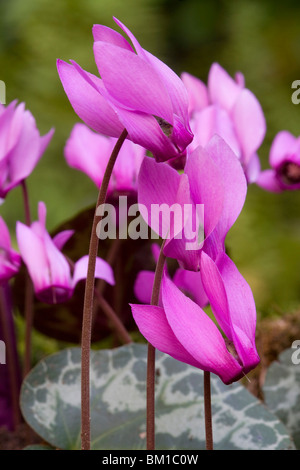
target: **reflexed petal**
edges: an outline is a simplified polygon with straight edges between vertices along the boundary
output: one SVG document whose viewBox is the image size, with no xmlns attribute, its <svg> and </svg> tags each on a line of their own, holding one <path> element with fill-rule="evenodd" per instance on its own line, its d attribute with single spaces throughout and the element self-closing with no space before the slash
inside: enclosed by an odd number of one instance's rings
<svg viewBox="0 0 300 470">
<path fill-rule="evenodd" d="M 205 84 L 202 81 L 188 73 L 182 73 L 181 78 L 187 89 L 189 98 L 189 113 L 192 113 L 196 111 L 199 111 L 208 106 L 209 106 L 209 98 L 207 88 Z"/>
<path fill-rule="evenodd" d="M 113 147 L 113 141 L 104 136 L 95 133 L 83 124 L 76 124 L 73 129 L 64 149 L 65 158 L 69 166 L 77 169 L 87 174 L 99 188 Z"/>
<path fill-rule="evenodd" d="M 13 100 L 7 107 L 3 107 L 3 111 L 0 116 L 0 161 L 10 152 L 11 152 L 17 143 L 19 138 L 23 123 L 23 116 L 25 107 L 23 102 L 16 107 L 17 101 Z"/>
<path fill-rule="evenodd" d="M 279 181 L 276 175 L 276 171 L 272 169 L 268 169 L 261 172 L 255 182 L 257 185 L 266 190 L 272 192 L 281 192 L 283 189 L 279 182 Z"/>
<path fill-rule="evenodd" d="M 238 158 L 241 156 L 241 149 L 234 130 L 232 120 L 227 111 L 221 108 L 217 105 L 210 105 L 201 111 L 194 114 L 191 124 L 195 137 L 194 141 L 192 143 L 192 149 L 199 145 L 205 147 L 214 135 L 218 135 L 224 139 L 225 141 L 231 148 Z"/>
<path fill-rule="evenodd" d="M 145 58 L 145 50 L 141 47 L 139 43 L 133 34 L 121 21 L 114 17 L 113 18 L 116 23 L 127 35 L 131 41 L 138 55 L 144 58 Z"/>
<path fill-rule="evenodd" d="M 71 281 L 71 273 L 70 266 L 66 258 L 56 246 L 52 240 L 48 232 L 45 232 L 43 239 L 44 244 L 47 256 L 49 268 L 50 286 L 60 287 L 67 290 L 71 290 L 72 286 Z"/>
<path fill-rule="evenodd" d="M 137 55 L 119 47 L 99 41 L 94 43 L 94 49 L 95 59 L 100 75 L 107 90 L 111 96 L 119 102 L 121 106 L 125 106 L 129 109 L 151 114 L 162 118 L 170 124 L 173 125 L 173 118 L 172 105 L 168 94 L 163 82 L 155 71 L 147 62 Z"/>
<path fill-rule="evenodd" d="M 59 233 L 53 237 L 53 242 L 58 249 L 61 250 L 62 250 L 64 246 L 73 235 L 76 232 L 73 230 L 66 230 Z"/>
<path fill-rule="evenodd" d="M 19 249 L 23 260 L 26 265 L 33 283 L 34 285 L 35 293 L 48 287 L 51 282 L 50 278 L 49 265 L 45 247 L 40 238 L 28 227 L 20 222 L 18 222 L 16 228 L 16 233 Z"/>
<path fill-rule="evenodd" d="M 132 48 L 128 42 L 121 34 L 110 28 L 104 25 L 97 24 L 95 25 L 94 25 L 92 30 L 93 34 L 94 41 L 99 41 L 106 42 L 131 51 L 132 52 L 134 52 Z"/>
<path fill-rule="evenodd" d="M 42 156 L 50 142 L 54 133 L 54 129 L 51 129 L 48 133 L 40 138 L 40 142 L 39 157 Z"/>
<path fill-rule="evenodd" d="M 165 276 L 162 282 L 162 298 L 167 320 L 173 332 L 180 343 L 199 364 L 199 368 L 212 372 L 220 376 L 224 383 L 229 383 L 241 376 L 241 367 L 231 354 L 227 350 L 224 339 L 216 326 L 213 322 L 197 304 L 187 297 Z"/>
<path fill-rule="evenodd" d="M 215 163 L 208 152 L 204 149 L 198 146 L 189 156 L 185 168 L 185 173 L 188 175 L 192 199 L 195 204 L 204 204 L 204 227 L 205 237 L 208 237 L 210 233 L 214 230 L 222 214 L 225 196 L 224 191 L 223 175 L 220 169 Z"/>
<path fill-rule="evenodd" d="M 182 81 L 176 73 L 164 63 L 156 57 L 147 51 L 145 51 L 146 58 L 160 76 L 164 84 L 172 103 L 173 112 L 181 118 L 183 123 L 186 127 L 189 131 L 188 112 L 188 94 L 186 89 Z"/>
<path fill-rule="evenodd" d="M 233 339 L 232 332 L 232 328 L 227 295 L 223 280 L 217 265 L 206 253 L 202 251 L 201 256 L 201 275 L 204 288 L 214 314 L 218 323 L 228 339 L 232 341 Z"/>
<path fill-rule="evenodd" d="M 291 156 L 297 148 L 297 138 L 293 136 L 290 132 L 286 131 L 280 131 L 275 137 L 272 144 L 270 151 L 270 155 L 269 160 L 271 166 L 275 169 L 279 167 L 285 160 L 287 156 Z"/>
<path fill-rule="evenodd" d="M 213 311 L 218 322 L 229 340 L 233 342 L 238 355 L 244 367 L 246 372 L 254 367 L 260 361 L 256 351 L 255 342 L 256 310 L 252 293 L 249 286 L 237 269 L 235 265 L 225 253 L 220 254 L 215 263 L 204 251 L 201 256 L 201 274 L 204 287 Z"/>
<path fill-rule="evenodd" d="M 95 278 L 103 279 L 104 280 L 111 285 L 115 285 L 115 282 L 112 268 L 108 263 L 101 258 L 97 257 L 96 261 L 95 272 Z M 75 263 L 73 277 L 72 285 L 73 289 L 79 281 L 86 279 L 88 270 L 88 259 L 89 261 L 88 254 L 80 259 Z"/>
<path fill-rule="evenodd" d="M 243 162 L 247 165 L 251 156 L 255 153 L 262 143 L 266 132 L 266 124 L 264 115 L 260 103 L 250 90 L 244 89 L 239 95 L 233 109 L 233 116 L 236 132 L 242 148 L 243 158 Z"/>
<path fill-rule="evenodd" d="M 217 166 L 222 175 L 224 194 L 222 213 L 216 229 L 216 236 L 220 237 L 223 242 L 229 230 L 235 222 L 241 211 L 245 202 L 247 191 L 247 182 L 240 162 L 230 148 L 220 136 L 214 136 L 206 147 L 206 151 Z M 207 211 L 207 205 L 203 210 Z"/>
<path fill-rule="evenodd" d="M 129 29 L 122 23 L 118 19 L 114 18 L 114 20 L 125 33 L 127 34 L 136 50 L 137 55 L 149 63 L 161 78 L 172 104 L 173 112 L 182 118 L 184 125 L 188 126 L 188 94 L 181 79 L 174 72 L 174 71 L 156 57 L 141 47 L 138 41 Z"/>
<path fill-rule="evenodd" d="M 241 90 L 241 85 L 234 80 L 219 64 L 215 63 L 211 67 L 209 72 L 208 81 L 208 88 L 210 100 L 213 104 L 217 104 L 224 108 L 225 110 L 230 111 L 236 101 Z"/>
<path fill-rule="evenodd" d="M 91 82 L 94 83 L 101 83 L 101 80 L 94 76 L 91 79 L 91 74 L 86 74 L 90 77 L 90 81 L 86 80 L 80 72 L 74 66 L 58 59 L 57 64 L 58 72 L 65 91 L 76 114 L 89 126 L 96 131 L 103 134 L 115 137 L 119 137 L 123 131 L 123 127 L 118 118 L 117 114 L 97 89 L 96 85 L 92 86 Z"/>
<path fill-rule="evenodd" d="M 1 235 L 0 242 L 0 248 L 9 251 L 11 248 L 11 240 L 9 231 L 7 226 L 2 217 L 0 215 L 0 231 Z"/>
<path fill-rule="evenodd" d="M 157 161 L 165 161 L 172 157 L 178 156 L 178 151 L 171 141 L 163 131 L 155 118 L 148 114 L 130 111 L 125 109 L 119 108 L 118 113 L 121 122 L 128 132 L 129 138 L 135 143 L 140 145 L 151 152 L 155 157 Z"/>
<path fill-rule="evenodd" d="M 6 186 L 7 191 L 11 189 L 18 184 L 24 179 L 29 176 L 41 156 L 40 151 L 40 136 L 36 126 L 35 121 L 32 115 L 29 111 L 24 111 L 24 116 L 22 128 L 18 140 L 16 144 L 8 156 L 9 164 L 9 173 L 8 178 L 9 182 Z"/>
<path fill-rule="evenodd" d="M 252 292 L 249 286 L 232 261 L 224 252 L 217 261 L 218 266 L 226 291 L 231 318 L 234 344 L 239 356 L 247 370 L 251 370 L 260 361 L 256 350 L 255 343 L 256 313 L 256 308 Z"/>
<path fill-rule="evenodd" d="M 259 175 L 261 170 L 261 166 L 259 157 L 256 153 L 251 156 L 248 164 L 245 169 L 245 175 L 249 184 L 255 183 Z"/>
<path fill-rule="evenodd" d="M 154 282 L 155 272 L 151 271 L 147 271 L 145 270 L 139 272 L 135 281 L 134 286 L 134 293 L 139 302 L 146 304 L 150 304 L 151 302 L 153 284 Z"/>
<path fill-rule="evenodd" d="M 113 184 L 116 190 L 120 191 L 124 191 L 137 190 L 137 184 L 138 176 L 141 164 L 146 155 L 146 150 L 139 145 L 135 144 L 129 140 L 125 140 L 123 144 L 114 167 L 113 174 Z"/>
<path fill-rule="evenodd" d="M 208 303 L 208 299 L 206 294 L 202 283 L 201 274 L 198 272 L 191 271 L 184 269 L 179 268 L 176 271 L 173 278 L 174 283 L 185 295 L 190 296 L 193 301 L 198 304 L 201 308 L 205 307 Z"/>
<path fill-rule="evenodd" d="M 177 194 L 181 179 L 177 171 L 172 168 L 168 165 L 163 163 L 156 163 L 153 158 L 145 157 L 141 166 L 138 182 L 138 201 L 141 213 L 145 221 L 150 225 L 152 229 L 163 238 L 166 238 L 170 232 L 170 219 L 167 215 L 171 213 L 171 207 L 182 209 L 180 205 L 176 206 L 177 198 Z M 160 210 L 163 215 L 160 217 Z M 145 207 L 148 212 L 145 213 Z"/>
<path fill-rule="evenodd" d="M 167 354 L 180 361 L 199 368 L 198 362 L 188 352 L 178 340 L 174 334 L 167 320 L 163 308 L 149 305 L 139 305 L 131 304 L 132 313 L 135 321 L 141 333 L 147 340 L 151 344 L 157 349 Z"/>
</svg>

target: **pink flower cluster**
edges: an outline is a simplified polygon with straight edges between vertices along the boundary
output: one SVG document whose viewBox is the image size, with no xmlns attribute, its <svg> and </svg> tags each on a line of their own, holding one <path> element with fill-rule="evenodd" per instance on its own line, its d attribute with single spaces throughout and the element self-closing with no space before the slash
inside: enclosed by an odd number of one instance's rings
<svg viewBox="0 0 300 470">
<path fill-rule="evenodd" d="M 161 238 L 167 238 L 163 248 L 165 256 L 178 261 L 178 269 L 172 277 L 165 268 L 161 289 L 159 305 L 150 305 L 154 273 L 142 270 L 136 281 L 135 292 L 140 304 L 131 304 L 132 314 L 141 333 L 155 347 L 179 360 L 218 375 L 226 384 L 237 380 L 257 365 L 259 360 L 255 344 L 256 308 L 250 287 L 226 252 L 225 237 L 243 209 L 249 183 L 256 183 L 265 190 L 278 192 L 300 188 L 300 140 L 284 130 L 277 135 L 270 150 L 270 169 L 261 172 L 258 152 L 266 133 L 266 123 L 260 103 L 246 86 L 243 74 L 237 73 L 234 79 L 218 64 L 213 64 L 209 72 L 207 85 L 187 72 L 180 77 L 165 64 L 143 48 L 125 25 L 115 18 L 116 23 L 127 37 L 104 25 L 94 25 L 93 30 L 95 60 L 100 77 L 85 71 L 75 62 L 57 61 L 57 69 L 64 89 L 74 110 L 83 122 L 75 125 L 65 145 L 64 154 L 69 166 L 83 172 L 100 188 L 111 152 L 124 129 L 128 133 L 115 165 L 108 189 L 111 194 L 126 192 L 134 193 L 140 205 L 151 211 L 152 204 L 192 208 L 177 231 L 157 221 L 146 221 Z M 88 256 L 71 263 L 61 251 L 73 232 L 65 231 L 52 238 L 46 230 L 46 205 L 41 202 L 38 208 L 38 220 L 28 225 L 18 222 L 16 236 L 20 254 L 12 246 L 9 232 L 4 220 L 0 217 L 0 283 L 7 283 L 18 271 L 23 260 L 32 279 L 36 296 L 45 303 L 64 302 L 72 296 L 77 283 L 87 276 Z M 3 200 L 10 190 L 23 183 L 33 170 L 49 144 L 53 130 L 41 138 L 31 113 L 23 105 L 13 102 L 6 107 L 0 105 L 0 196 Z M 113 271 L 105 261 L 97 257 L 95 276 L 114 285 Z M 203 309 L 209 304 L 216 320 L 211 319 Z M 199 206 L 204 208 L 200 218 L 197 212 Z M 175 169 L 179 161 L 182 165 L 181 171 Z M 153 254 L 158 257 L 156 246 Z"/>
</svg>

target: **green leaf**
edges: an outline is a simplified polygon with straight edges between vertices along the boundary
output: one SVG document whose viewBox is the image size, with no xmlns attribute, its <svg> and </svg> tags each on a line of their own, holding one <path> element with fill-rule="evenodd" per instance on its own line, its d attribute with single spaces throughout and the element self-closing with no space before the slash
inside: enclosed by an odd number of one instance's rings
<svg viewBox="0 0 300 470">
<path fill-rule="evenodd" d="M 273 362 L 267 372 L 265 382 L 263 388 L 265 402 L 269 409 L 284 423 L 294 440 L 297 449 L 300 449 L 300 395 L 299 391 L 300 381 L 300 365 L 298 359 L 299 354 L 297 350 L 290 348 L 280 353 L 278 360 Z"/>
<path fill-rule="evenodd" d="M 101 450 L 145 449 L 146 399 L 146 386 L 147 345 L 131 344 L 112 350 L 91 351 L 91 424 L 92 448 Z M 56 447 L 64 449 L 80 449 L 80 362 L 81 352 L 80 348 L 70 348 L 48 357 L 39 363 L 25 379 L 21 392 L 21 409 L 28 424 L 47 442 Z M 205 442 L 203 395 L 203 375 L 202 371 L 177 361 L 157 351 L 156 358 L 156 449 L 205 449 Z M 212 402 L 214 441 L 216 449 L 286 449 L 294 447 L 283 424 L 240 384 L 224 385 L 217 377 L 212 375 Z"/>
</svg>

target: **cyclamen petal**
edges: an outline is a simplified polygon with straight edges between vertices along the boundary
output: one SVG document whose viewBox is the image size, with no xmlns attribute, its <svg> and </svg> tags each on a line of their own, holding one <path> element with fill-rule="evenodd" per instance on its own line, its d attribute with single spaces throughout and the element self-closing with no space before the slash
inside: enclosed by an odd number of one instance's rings
<svg viewBox="0 0 300 470">
<path fill-rule="evenodd" d="M 74 110 L 79 117 L 91 128 L 100 133 L 119 138 L 124 128 L 119 120 L 116 112 L 96 88 L 91 85 L 89 81 L 85 80 L 74 65 L 68 64 L 61 60 L 57 60 L 57 67 L 59 76 L 65 91 Z M 100 79 L 94 76 L 94 81 L 100 81 Z"/>
<path fill-rule="evenodd" d="M 263 112 L 260 104 L 254 95 L 250 90 L 244 89 L 239 95 L 234 105 L 233 112 L 233 117 L 237 136 L 241 144 L 243 155 L 243 163 L 247 165 L 251 156 L 255 153 L 262 143 L 266 132 L 266 124 Z"/>
<path fill-rule="evenodd" d="M 135 52 L 127 41 L 118 33 L 102 25 L 93 25 L 95 59 L 101 78 L 100 79 L 86 72 L 73 62 L 71 66 L 61 61 L 57 61 L 58 71 L 65 91 L 75 111 L 81 119 L 93 129 L 103 134 L 114 137 L 119 137 L 125 127 L 128 134 L 128 139 L 150 151 L 159 162 L 183 157 L 187 145 L 192 141 L 193 137 L 189 124 L 188 107 L 188 95 L 183 83 L 177 75 L 162 62 L 140 46 L 138 42 L 130 31 L 119 21 L 115 19 L 116 23 L 127 33 L 135 48 Z"/>
<path fill-rule="evenodd" d="M 95 278 L 102 279 L 111 285 L 114 285 L 115 283 L 113 271 L 110 265 L 104 260 L 98 257 L 96 259 L 95 274 Z M 89 260 L 87 255 L 79 259 L 75 264 L 72 283 L 73 289 L 79 281 L 86 279 L 87 275 L 88 267 L 88 262 Z"/>
<path fill-rule="evenodd" d="M 39 220 L 32 223 L 30 227 L 18 222 L 16 234 L 19 247 L 22 258 L 27 268 L 33 283 L 35 294 L 40 301 L 47 303 L 58 303 L 66 301 L 72 297 L 76 284 L 87 276 L 88 256 L 83 257 L 74 264 L 67 259 L 60 250 L 73 233 L 73 231 L 69 230 L 61 232 L 52 239 L 46 229 L 46 207 L 44 203 L 40 202 L 38 208 Z M 114 276 L 111 268 L 102 258 L 97 258 L 96 264 L 95 277 L 103 279 L 110 284 L 114 284 Z M 72 274 L 71 270 L 71 266 L 74 271 Z"/>
<path fill-rule="evenodd" d="M 241 367 L 234 357 L 228 352 L 225 342 L 217 327 L 214 323 L 201 308 L 182 293 L 175 286 L 170 280 L 164 277 L 162 284 L 162 298 L 167 320 L 176 337 L 181 344 L 197 361 L 201 369 L 215 373 L 220 376 L 224 383 L 230 383 L 241 376 Z"/>
<path fill-rule="evenodd" d="M 9 230 L 2 217 L 0 217 L 0 231 L 1 235 L 0 246 L 0 284 L 5 283 L 14 276 L 16 275 L 19 270 L 21 263 L 21 256 L 12 248 Z"/>
<path fill-rule="evenodd" d="M 300 190 L 300 137 L 296 137 L 287 131 L 280 131 L 275 137 L 271 146 L 269 157 L 271 168 L 260 172 L 255 182 L 259 186 L 271 192 L 279 192 L 287 190 Z"/>
<path fill-rule="evenodd" d="M 189 114 L 193 114 L 196 110 L 197 111 L 201 110 L 209 105 L 209 98 L 207 88 L 205 84 L 200 80 L 193 76 L 185 72 L 181 76 L 183 83 L 185 84 L 188 91 L 189 99 Z"/>
<path fill-rule="evenodd" d="M 263 141 L 266 131 L 266 121 L 260 103 L 251 91 L 246 88 L 244 76 L 238 71 L 234 80 L 219 64 L 213 63 L 209 72 L 206 100 L 205 89 L 201 81 L 194 77 L 187 75 L 183 75 L 183 79 L 186 85 L 190 97 L 189 110 L 191 121 L 191 127 L 194 134 L 194 140 L 188 148 L 186 153 L 191 153 L 197 145 L 205 146 L 215 133 L 225 140 L 239 159 L 243 167 L 248 183 L 253 183 L 258 174 L 259 166 L 257 152 Z"/>
<path fill-rule="evenodd" d="M 23 260 L 26 265 L 33 283 L 34 285 L 35 292 L 39 292 L 51 284 L 48 266 L 48 259 L 44 245 L 39 237 L 28 227 L 21 222 L 17 222 L 16 231 L 17 240 L 20 252 Z"/>
<path fill-rule="evenodd" d="M 259 360 L 255 345 L 256 309 L 251 289 L 234 264 L 225 253 L 221 253 L 215 262 L 204 252 L 201 255 L 201 274 L 204 287 L 213 311 L 219 324 L 229 340 L 233 342 L 234 346 L 243 365 L 244 371 L 246 373 L 258 364 Z"/>
<path fill-rule="evenodd" d="M 100 41 L 112 44 L 117 46 L 128 50 L 132 52 L 134 52 L 132 48 L 126 39 L 119 33 L 104 25 L 95 24 L 92 29 L 94 41 Z"/>
<path fill-rule="evenodd" d="M 31 174 L 52 138 L 54 130 L 50 130 L 45 136 L 41 137 L 37 128 L 35 120 L 31 113 L 25 109 L 24 103 L 17 105 L 15 100 L 5 108 L 4 107 L 0 117 L 0 167 L 1 171 L 0 182 L 0 197 L 4 199 L 9 191 L 16 187 Z"/>
<path fill-rule="evenodd" d="M 269 161 L 272 168 L 277 169 L 283 162 L 285 156 L 294 154 L 297 150 L 297 138 L 287 131 L 280 131 L 275 137 L 272 143 L 270 151 Z"/>
<path fill-rule="evenodd" d="M 100 188 L 108 161 L 112 151 L 116 143 L 116 139 L 97 134 L 83 124 L 79 123 L 74 126 L 63 151 L 67 162 L 70 167 L 77 169 L 87 174 L 94 183 Z M 143 147 L 139 146 L 126 139 L 121 148 L 113 170 L 112 177 L 109 183 L 108 192 L 110 193 L 115 191 L 120 192 L 125 191 L 136 192 L 137 180 L 141 163 L 146 153 Z"/>
<path fill-rule="evenodd" d="M 236 101 L 241 90 L 240 84 L 230 77 L 230 76 L 219 64 L 215 63 L 211 66 L 209 73 L 208 80 L 208 88 L 211 102 L 218 104 L 226 110 L 230 111 Z"/>
<path fill-rule="evenodd" d="M 167 320 L 164 309 L 160 307 L 149 305 L 142 305 L 130 304 L 134 320 L 138 326 L 141 333 L 155 348 L 171 356 L 180 361 L 196 367 L 199 366 L 198 362 L 194 359 L 178 340 L 174 334 Z"/>
<path fill-rule="evenodd" d="M 173 125 L 173 116 L 172 105 L 164 85 L 157 73 L 148 63 L 138 56 L 122 48 L 103 42 L 94 42 L 94 49 L 95 59 L 101 77 L 108 93 L 127 109 L 142 112 L 161 117 L 170 124 Z M 139 80 L 135 79 L 139 76 Z"/>
</svg>

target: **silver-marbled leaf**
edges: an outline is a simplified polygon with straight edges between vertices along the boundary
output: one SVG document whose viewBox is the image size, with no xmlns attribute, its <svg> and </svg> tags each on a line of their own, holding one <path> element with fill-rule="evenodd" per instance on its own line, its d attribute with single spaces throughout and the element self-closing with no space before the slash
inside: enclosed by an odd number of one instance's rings
<svg viewBox="0 0 300 470">
<path fill-rule="evenodd" d="M 140 344 L 133 344 L 110 350 L 91 351 L 91 424 L 92 448 L 102 450 L 145 449 L 146 425 L 146 382 L 147 346 Z M 80 364 L 81 350 L 77 348 L 70 348 L 50 356 L 43 360 L 32 370 L 23 383 L 21 394 L 21 409 L 28 424 L 47 442 L 56 448 L 67 449 L 80 449 Z M 203 375 L 202 371 L 177 361 L 157 351 L 156 360 L 156 449 L 198 450 L 205 449 L 203 390 Z M 239 383 L 226 386 L 213 374 L 211 382 L 214 442 L 215 449 L 262 449 L 269 450 L 294 448 L 283 424 Z"/>
<path fill-rule="evenodd" d="M 265 402 L 269 409 L 284 423 L 294 440 L 296 448 L 300 450 L 300 364 L 298 360 L 299 352 L 293 348 L 289 348 L 280 354 L 278 360 L 272 363 L 267 372 L 265 382 L 263 388 Z"/>
</svg>

